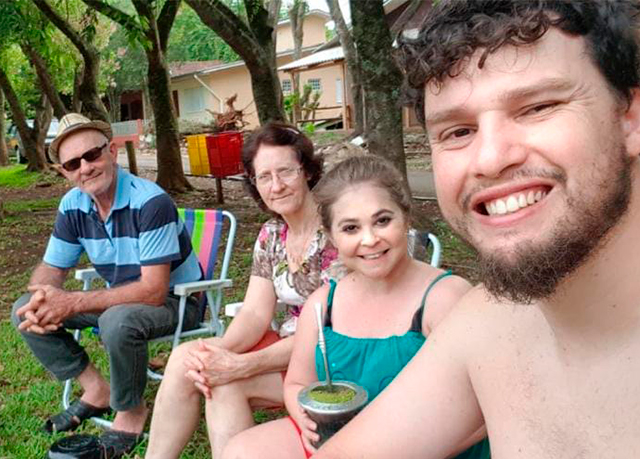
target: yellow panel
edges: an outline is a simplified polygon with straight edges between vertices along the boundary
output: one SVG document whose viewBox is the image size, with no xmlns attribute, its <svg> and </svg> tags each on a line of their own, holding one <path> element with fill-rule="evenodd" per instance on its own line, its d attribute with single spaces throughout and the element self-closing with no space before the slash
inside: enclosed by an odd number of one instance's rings
<svg viewBox="0 0 640 459">
<path fill-rule="evenodd" d="M 187 136 L 187 146 L 191 173 L 194 175 L 207 175 L 209 172 L 208 162 L 205 167 L 204 163 L 203 165 L 201 150 L 202 150 L 201 144 L 205 141 L 205 137 L 202 135 L 194 135 L 190 136 Z M 205 151 L 206 153 L 206 146 Z"/>
</svg>

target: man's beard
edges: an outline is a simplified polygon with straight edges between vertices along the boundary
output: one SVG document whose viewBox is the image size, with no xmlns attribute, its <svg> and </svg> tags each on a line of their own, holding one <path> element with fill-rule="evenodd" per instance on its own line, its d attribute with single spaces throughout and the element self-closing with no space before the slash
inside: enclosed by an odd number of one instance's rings
<svg viewBox="0 0 640 459">
<path fill-rule="evenodd" d="M 623 148 L 617 152 L 613 151 L 611 161 L 616 161 L 611 165 L 609 176 L 601 176 L 601 181 L 591 185 L 599 188 L 598 193 L 585 193 L 580 196 L 567 198 L 567 206 L 571 215 L 560 220 L 549 241 L 544 246 L 531 242 L 521 242 L 510 255 L 511 262 L 500 255 L 483 253 L 479 255 L 481 278 L 487 291 L 498 298 L 521 304 L 530 304 L 535 300 L 548 299 L 555 293 L 561 281 L 582 265 L 605 244 L 607 234 L 615 226 L 628 210 L 631 192 L 631 167 L 632 161 L 625 153 Z M 584 195 L 598 198 L 590 200 Z"/>
</svg>

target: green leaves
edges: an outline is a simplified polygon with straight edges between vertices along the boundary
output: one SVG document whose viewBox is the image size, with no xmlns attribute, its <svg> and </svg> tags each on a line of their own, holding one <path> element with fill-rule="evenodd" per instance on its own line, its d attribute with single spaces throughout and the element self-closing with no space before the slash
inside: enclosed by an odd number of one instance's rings
<svg viewBox="0 0 640 459">
<path fill-rule="evenodd" d="M 167 55 L 167 59 L 171 62 L 218 60 L 225 62 L 232 62 L 239 59 L 238 55 L 213 31 L 202 22 L 194 10 L 187 5 L 183 5 L 177 16 L 170 36 Z"/>
</svg>

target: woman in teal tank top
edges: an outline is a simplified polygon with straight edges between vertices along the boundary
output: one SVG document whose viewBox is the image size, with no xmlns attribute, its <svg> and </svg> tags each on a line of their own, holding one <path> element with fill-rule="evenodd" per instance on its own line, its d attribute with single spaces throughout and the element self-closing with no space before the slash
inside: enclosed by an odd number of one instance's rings
<svg viewBox="0 0 640 459">
<path fill-rule="evenodd" d="M 227 445 L 222 458 L 308 458 L 315 451 L 310 442 L 318 440 L 315 425 L 300 408 L 297 401 L 298 392 L 311 383 L 325 378 L 324 366 L 318 348 L 318 325 L 315 318 L 314 304 L 322 303 L 324 314 L 323 325 L 327 347 L 328 360 L 332 378 L 352 381 L 366 388 L 371 401 L 385 388 L 411 359 L 424 343 L 426 338 L 471 286 L 465 280 L 411 258 L 407 250 L 411 197 L 401 176 L 391 164 L 377 157 L 365 156 L 347 159 L 328 172 L 314 190 L 319 207 L 322 223 L 337 249 L 341 260 L 352 272 L 338 283 L 322 287 L 309 297 L 299 319 L 292 356 L 285 381 L 284 398 L 290 416 L 254 427 L 234 437 Z M 472 436 L 453 453 L 462 451 L 481 440 L 485 433 L 481 431 Z M 470 450 L 465 452 L 465 459 L 490 457 Z M 486 448 L 484 444 L 480 442 L 478 449 Z"/>
</svg>

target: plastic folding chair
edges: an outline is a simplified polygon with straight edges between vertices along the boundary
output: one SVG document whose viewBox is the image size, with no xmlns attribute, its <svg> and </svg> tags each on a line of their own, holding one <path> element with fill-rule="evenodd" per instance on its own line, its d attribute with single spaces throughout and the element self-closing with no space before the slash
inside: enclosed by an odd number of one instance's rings
<svg viewBox="0 0 640 459">
<path fill-rule="evenodd" d="M 174 285 L 173 293 L 180 297 L 178 325 L 174 333 L 149 341 L 151 342 L 172 341 L 172 348 L 176 347 L 182 338 L 200 335 L 222 335 L 224 331 L 224 323 L 220 318 L 220 310 L 222 303 L 222 289 L 232 286 L 232 280 L 228 278 L 228 269 L 233 249 L 237 223 L 234 215 L 227 211 L 212 209 L 187 209 L 179 208 L 178 212 L 190 235 L 193 249 L 197 255 L 205 280 Z M 202 318 L 198 328 L 182 332 L 184 313 L 188 296 L 195 293 L 204 293 L 202 300 Z M 83 282 L 83 290 L 90 290 L 93 280 L 100 279 L 94 268 L 76 270 L 75 278 Z M 64 410 L 69 407 L 72 388 L 72 380 L 65 380 L 62 402 Z M 219 274 L 214 278 L 216 265 L 219 258 L 218 254 L 222 242 L 224 242 L 224 250 Z M 93 422 L 103 427 L 110 428 L 111 422 L 101 418 L 92 418 Z M 161 379 L 162 375 L 147 369 L 149 379 Z M 75 330 L 74 335 L 76 341 L 80 339 L 81 330 Z M 205 314 L 207 306 L 210 312 L 208 319 Z M 225 228 L 227 233 L 226 242 L 224 239 Z"/>
<path fill-rule="evenodd" d="M 420 232 L 413 228 L 409 230 L 408 236 L 408 249 L 409 253 L 412 257 L 416 257 L 419 245 L 428 251 L 431 249 L 430 265 L 437 268 L 440 266 L 441 252 L 441 245 L 439 240 L 434 234 L 426 232 Z"/>
</svg>

